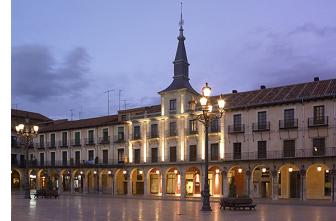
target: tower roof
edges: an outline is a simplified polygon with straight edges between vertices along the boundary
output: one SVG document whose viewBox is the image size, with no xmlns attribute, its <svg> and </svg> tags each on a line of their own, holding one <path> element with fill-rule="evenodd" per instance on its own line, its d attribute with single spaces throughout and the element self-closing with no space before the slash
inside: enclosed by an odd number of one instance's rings
<svg viewBox="0 0 336 221">
<path fill-rule="evenodd" d="M 184 21 L 182 15 L 182 2 L 181 5 L 181 13 L 179 25 L 180 26 L 179 31 L 179 36 L 177 37 L 178 41 L 177 52 L 176 50 L 175 60 L 173 61 L 174 67 L 174 72 L 173 81 L 165 90 L 158 92 L 161 93 L 180 89 L 184 89 L 184 88 L 193 93 L 198 94 L 192 87 L 190 84 L 189 79 L 189 65 L 188 61 L 184 42 L 185 38 L 183 32 L 184 31 L 183 27 Z"/>
</svg>

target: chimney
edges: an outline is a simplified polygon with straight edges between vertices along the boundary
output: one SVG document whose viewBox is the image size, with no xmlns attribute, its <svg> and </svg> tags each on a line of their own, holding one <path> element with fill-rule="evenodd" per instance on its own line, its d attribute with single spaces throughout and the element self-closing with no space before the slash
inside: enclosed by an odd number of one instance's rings
<svg viewBox="0 0 336 221">
<path fill-rule="evenodd" d="M 232 93 L 237 93 L 237 90 L 232 90 Z"/>
<path fill-rule="evenodd" d="M 319 77 L 314 77 L 314 81 L 317 82 L 315 81 L 319 81 Z"/>
<path fill-rule="evenodd" d="M 260 88 L 261 89 L 266 89 L 266 86 L 265 85 L 261 85 Z"/>
</svg>

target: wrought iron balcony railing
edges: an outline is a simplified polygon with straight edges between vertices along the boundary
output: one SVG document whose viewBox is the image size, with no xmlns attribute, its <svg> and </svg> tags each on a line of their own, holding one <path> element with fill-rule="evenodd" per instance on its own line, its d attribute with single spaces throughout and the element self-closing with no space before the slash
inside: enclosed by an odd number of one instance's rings
<svg viewBox="0 0 336 221">
<path fill-rule="evenodd" d="M 245 125 L 243 124 L 239 124 L 235 125 L 229 125 L 228 128 L 228 132 L 229 134 L 240 133 L 244 133 L 245 131 Z"/>
<path fill-rule="evenodd" d="M 328 126 L 328 116 L 323 116 L 325 117 L 318 117 L 308 118 L 308 127 L 313 127 Z"/>
<path fill-rule="evenodd" d="M 298 119 L 292 119 L 288 120 L 279 120 L 279 129 L 297 129 L 298 127 Z"/>
<path fill-rule="evenodd" d="M 254 123 L 252 124 L 252 128 L 253 132 L 269 131 L 270 129 L 270 122 L 256 122 L 258 123 Z"/>
</svg>

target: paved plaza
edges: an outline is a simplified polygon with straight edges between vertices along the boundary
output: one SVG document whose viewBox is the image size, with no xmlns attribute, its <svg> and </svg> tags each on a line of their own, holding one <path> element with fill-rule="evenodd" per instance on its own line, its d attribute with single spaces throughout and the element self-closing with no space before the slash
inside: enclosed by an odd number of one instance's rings
<svg viewBox="0 0 336 221">
<path fill-rule="evenodd" d="M 72 220 L 92 220 L 96 221 L 105 220 L 143 220 L 147 221 L 154 220 L 159 220 L 186 221 L 190 220 L 195 221 L 199 220 L 230 221 L 267 220 L 278 221 L 302 221 L 331 221 L 335 220 L 336 214 L 336 207 L 326 205 L 316 206 L 302 205 L 264 204 L 258 203 L 256 211 L 241 211 L 219 210 L 219 203 L 212 203 L 213 212 L 200 212 L 201 202 L 190 201 L 160 200 L 114 198 L 110 197 L 93 195 L 89 196 L 62 196 L 58 199 L 39 199 L 25 200 L 22 195 L 12 195 L 12 221 L 25 221 Z"/>
</svg>

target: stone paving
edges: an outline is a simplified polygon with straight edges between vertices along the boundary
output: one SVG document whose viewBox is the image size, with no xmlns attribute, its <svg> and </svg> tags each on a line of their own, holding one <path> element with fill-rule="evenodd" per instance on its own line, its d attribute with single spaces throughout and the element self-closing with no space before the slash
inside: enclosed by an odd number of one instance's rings
<svg viewBox="0 0 336 221">
<path fill-rule="evenodd" d="M 29 221 L 72 220 L 85 221 L 83 220 L 103 221 L 116 220 L 121 221 L 140 220 L 149 221 L 153 220 L 190 221 L 206 220 L 223 221 L 239 221 L 260 220 L 265 221 L 269 220 L 276 221 L 311 221 L 332 221 L 336 220 L 336 206 L 327 205 L 313 206 L 306 205 L 264 204 L 257 204 L 256 211 L 234 211 L 226 210 L 224 211 L 219 209 L 219 204 L 215 202 L 211 204 L 213 212 L 204 212 L 200 211 L 201 203 L 193 201 L 159 200 L 137 199 L 116 198 L 98 195 L 84 196 L 71 196 L 63 195 L 58 199 L 33 199 L 29 200 L 23 199 L 23 195 L 12 195 L 12 200 L 11 205 L 12 209 L 11 213 L 13 221 Z"/>
</svg>

